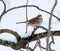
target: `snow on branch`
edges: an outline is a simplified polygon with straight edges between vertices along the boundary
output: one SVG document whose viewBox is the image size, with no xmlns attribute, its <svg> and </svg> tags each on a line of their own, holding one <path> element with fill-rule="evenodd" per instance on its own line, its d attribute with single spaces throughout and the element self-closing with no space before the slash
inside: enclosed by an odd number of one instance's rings
<svg viewBox="0 0 60 51">
<path fill-rule="evenodd" d="M 25 38 L 19 38 L 21 39 L 17 38 L 20 37 L 17 32 L 7 29 L 0 29 L 0 34 L 5 33 L 3 32 L 9 33 L 13 35 L 18 39 L 16 40 L 19 40 L 17 43 L 11 42 L 4 40 L 0 39 L 0 44 L 6 46 L 12 47 L 13 49 L 17 50 L 21 48 L 26 48 L 26 44 L 33 41 L 38 40 L 38 36 L 41 38 L 39 39 L 47 37 L 47 31 L 45 32 L 40 33 L 36 34 L 35 33 L 32 37 L 32 35 Z M 60 31 L 51 31 L 53 36 L 60 36 Z M 41 48 L 43 48 L 42 46 Z M 44 49 L 45 49 L 45 48 L 44 47 Z"/>
</svg>

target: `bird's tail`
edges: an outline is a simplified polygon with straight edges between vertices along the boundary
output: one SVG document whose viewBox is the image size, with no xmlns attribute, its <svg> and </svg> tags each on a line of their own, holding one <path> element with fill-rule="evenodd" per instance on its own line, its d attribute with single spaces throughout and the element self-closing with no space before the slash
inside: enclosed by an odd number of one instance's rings
<svg viewBox="0 0 60 51">
<path fill-rule="evenodd" d="M 25 21 L 21 22 L 17 22 L 16 24 L 22 23 L 26 23 L 28 21 Z"/>
</svg>

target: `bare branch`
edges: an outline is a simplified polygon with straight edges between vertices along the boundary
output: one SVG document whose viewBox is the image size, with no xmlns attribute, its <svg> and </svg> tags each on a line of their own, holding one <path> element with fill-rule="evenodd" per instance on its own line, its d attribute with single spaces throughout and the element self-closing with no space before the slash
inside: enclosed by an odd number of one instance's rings
<svg viewBox="0 0 60 51">
<path fill-rule="evenodd" d="M 25 48 L 25 47 L 27 43 L 26 39 L 25 38 L 21 38 L 17 43 L 11 42 L 12 41 L 2 40 L 0 38 L 0 44 L 6 46 L 10 47 L 16 50 L 19 50 L 21 48 Z"/>
<path fill-rule="evenodd" d="M 42 51 L 41 44 L 40 37 L 38 35 L 38 39 L 37 42 L 40 49 Z"/>
<path fill-rule="evenodd" d="M 28 21 L 28 12 L 27 14 L 28 10 L 27 12 L 27 6 L 26 7 L 26 21 Z M 26 34 L 27 32 L 28 26 L 26 22 Z M 28 4 L 28 0 L 27 0 L 26 5 L 29 5 Z"/>
<path fill-rule="evenodd" d="M 6 9 L 6 5 L 4 1 L 2 0 L 0 0 L 4 5 L 4 9 L 0 16 L 0 22 L 2 17 L 5 13 Z"/>
<path fill-rule="evenodd" d="M 51 14 L 51 13 L 42 9 L 35 5 L 24 5 L 20 6 L 14 7 L 10 9 L 9 9 L 6 11 L 5 12 L 3 15 L 12 10 L 20 8 L 23 8 L 27 6 L 28 7 L 34 7 L 43 12 L 48 13 L 46 14 Z M 54 16 L 59 22 L 60 20 L 60 18 L 59 18 L 53 14 L 51 15 Z M 2 18 L 2 17 L 1 16 L 1 18 Z"/>
<path fill-rule="evenodd" d="M 26 6 L 29 7 L 34 7 L 43 12 L 48 13 L 46 14 L 51 14 L 51 13 L 42 9 L 35 5 L 21 5 L 23 6 L 18 6 L 10 9 L 6 11 L 6 12 L 10 11 L 14 9 L 26 7 Z M 60 21 L 60 18 L 59 18 L 56 16 L 52 14 L 52 16 L 53 16 Z"/>
<path fill-rule="evenodd" d="M 33 41 L 38 40 L 38 35 L 40 37 L 40 39 L 43 38 L 47 37 L 47 32 L 43 32 L 43 33 L 35 34 L 33 36 L 29 36 L 25 38 L 22 38 L 17 42 L 17 44 L 13 42 L 9 42 L 9 41 L 2 40 L 0 39 L 0 44 L 6 46 L 12 47 L 13 49 L 17 50 L 21 48 L 25 48 L 27 43 L 27 44 Z M 60 36 L 60 31 L 51 31 L 53 35 L 53 36 Z M 0 30 L 0 35 L 1 33 L 7 32 L 7 33 L 10 33 L 11 31 L 8 31 L 7 30 L 5 31 L 4 30 L 2 31 Z M 41 46 L 41 48 L 43 48 L 43 49 L 47 49 Z M 15 31 L 10 34 L 14 33 Z M 18 36 L 20 36 L 18 35 Z M 17 34 L 17 33 L 16 33 Z M 17 36 L 17 35 L 16 36 Z"/>
<path fill-rule="evenodd" d="M 21 47 L 18 48 L 16 43 L 10 41 L 2 40 L 0 38 L 0 44 L 5 46 L 12 47 L 12 48 L 17 50 L 18 49 Z"/>
<path fill-rule="evenodd" d="M 34 50 L 37 46 L 37 41 L 33 49 Z M 42 46 L 39 47 L 43 49 L 46 50 L 46 48 Z"/>
<path fill-rule="evenodd" d="M 27 49 L 30 49 L 32 51 L 34 50 L 29 47 L 26 47 L 26 44 L 32 41 L 34 41 L 34 40 L 38 40 L 38 35 L 41 40 L 41 38 L 48 37 L 47 39 L 47 51 L 48 51 L 48 48 L 49 48 L 49 50 L 51 51 L 51 47 L 50 46 L 51 46 L 51 43 L 54 42 L 54 40 L 52 35 L 58 36 L 57 35 L 60 36 L 60 31 L 51 31 L 51 20 L 53 15 L 56 19 L 58 19 L 58 21 L 60 21 L 60 18 L 57 17 L 57 16 L 54 15 L 53 12 L 57 3 L 57 0 L 55 0 L 55 3 L 51 11 L 51 13 L 50 12 L 46 11 L 38 7 L 38 6 L 35 5 L 28 5 L 28 0 L 27 1 L 26 5 L 18 6 L 17 7 L 13 7 L 13 8 L 6 10 L 6 5 L 5 2 L 3 0 L 0 0 L 4 4 L 4 9 L 3 12 L 1 13 L 1 15 L 0 15 L 0 21 L 1 21 L 2 16 L 4 16 L 4 14 L 8 13 L 9 11 L 14 10 L 14 9 L 23 8 L 26 7 L 26 20 L 28 20 L 28 16 L 27 16 L 27 7 L 34 7 L 34 8 L 37 8 L 40 11 L 47 13 L 47 14 L 50 14 L 50 19 L 49 19 L 49 26 L 47 30 L 45 27 L 42 26 L 39 26 L 34 29 L 31 36 L 25 38 L 22 38 L 19 36 L 17 32 L 8 29 L 2 29 L 0 30 L 0 34 L 7 32 L 6 33 L 9 33 L 15 36 L 17 39 L 18 40 L 17 44 L 13 42 L 9 42 L 9 41 L 2 40 L 0 39 L 0 44 L 7 46 L 12 47 L 13 49 L 27 48 Z M 39 34 L 34 34 L 35 31 L 37 30 L 38 28 L 42 28 L 42 29 L 46 30 L 46 32 L 40 33 Z M 50 42 L 50 44 L 48 44 L 49 43 L 49 36 L 52 36 L 52 38 L 53 40 Z M 42 46 L 38 46 L 44 49 L 46 49 L 46 48 L 43 47 Z M 27 30 L 27 27 L 26 27 L 26 30 Z M 47 31 L 49 31 L 47 32 Z M 57 33 L 59 33 L 57 34 Z M 51 35 L 51 34 L 53 34 Z M 34 35 L 32 36 L 32 35 Z M 48 33 L 48 34 L 47 34 Z M 40 43 L 40 42 L 39 42 Z"/>
<path fill-rule="evenodd" d="M 49 38 L 51 33 L 50 29 L 51 31 L 51 27 L 52 15 L 54 10 L 57 4 L 57 0 L 55 0 L 55 2 L 51 11 L 50 17 L 49 20 L 48 31 L 47 36 L 47 40 L 46 38 L 47 42 L 47 50 L 46 51 L 50 50 L 49 49 Z M 52 37 L 52 36 L 51 35 L 51 37 Z M 53 42 L 54 42 L 54 41 L 53 40 Z"/>
<path fill-rule="evenodd" d="M 44 29 L 44 30 L 48 31 L 45 27 L 41 26 L 36 26 L 38 27 L 34 28 L 34 30 L 33 30 L 31 35 L 33 36 L 36 30 L 40 28 Z"/>
<path fill-rule="evenodd" d="M 34 41 L 38 39 L 38 36 L 41 38 L 39 39 L 47 37 L 47 32 L 43 32 L 43 33 L 34 34 L 33 36 L 30 36 L 26 38 L 28 41 L 29 42 Z M 51 31 L 52 35 L 55 36 L 60 36 L 60 31 Z"/>
<path fill-rule="evenodd" d="M 51 45 L 53 42 L 52 40 L 49 44 L 49 47 L 50 51 L 56 51 L 51 49 Z"/>
<path fill-rule="evenodd" d="M 27 6 L 26 7 L 26 21 L 28 21 L 28 15 Z M 26 32 L 27 34 L 28 27 L 27 22 L 26 25 Z M 27 0 L 26 5 L 29 5 L 28 4 L 28 0 Z M 29 43 L 27 45 L 29 48 Z M 31 48 L 30 50 L 32 51 Z M 26 50 L 28 51 L 28 49 Z"/>
<path fill-rule="evenodd" d="M 12 30 L 6 29 L 0 29 L 0 34 L 4 33 L 6 33 L 4 32 L 9 33 L 15 36 L 17 38 L 18 42 L 21 38 L 18 33 Z"/>
</svg>

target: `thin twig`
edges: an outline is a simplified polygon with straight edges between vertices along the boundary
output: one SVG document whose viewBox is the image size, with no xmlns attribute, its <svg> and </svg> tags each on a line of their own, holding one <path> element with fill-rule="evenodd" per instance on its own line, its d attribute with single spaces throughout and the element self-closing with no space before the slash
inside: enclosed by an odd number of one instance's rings
<svg viewBox="0 0 60 51">
<path fill-rule="evenodd" d="M 44 30 L 48 31 L 49 30 L 42 26 L 36 26 L 38 27 L 34 28 L 34 30 L 33 30 L 31 35 L 33 36 L 36 30 L 40 28 L 44 29 Z"/>
<path fill-rule="evenodd" d="M 4 1 L 2 0 L 0 0 L 4 5 L 4 9 L 0 16 L 0 22 L 2 17 L 5 13 L 6 9 L 6 5 Z"/>
<path fill-rule="evenodd" d="M 26 21 L 28 21 L 28 12 L 27 14 L 28 10 L 27 12 L 27 6 L 26 7 Z M 27 32 L 28 26 L 26 22 L 26 34 Z M 29 5 L 28 4 L 28 0 L 27 0 L 26 5 Z"/>
<path fill-rule="evenodd" d="M 38 34 L 38 38 L 37 42 L 40 49 L 42 51 L 41 45 L 40 36 Z"/>
<path fill-rule="evenodd" d="M 51 49 L 51 45 L 53 42 L 52 40 L 49 44 L 49 50 L 52 51 L 56 51 Z"/>
<path fill-rule="evenodd" d="M 57 4 L 57 0 L 55 0 L 55 2 L 51 11 L 50 17 L 49 20 L 48 30 L 47 39 L 47 47 L 46 51 L 50 50 L 49 49 L 49 37 L 51 33 L 50 29 L 51 31 L 51 24 L 52 18 L 52 14 Z"/>
<path fill-rule="evenodd" d="M 26 21 L 28 21 L 28 15 L 27 6 L 26 7 Z M 27 34 L 28 27 L 27 22 L 26 25 L 26 32 Z M 29 5 L 28 4 L 28 0 L 27 0 L 26 5 Z M 29 48 L 29 43 L 27 45 Z M 28 49 L 26 50 L 28 51 Z"/>
<path fill-rule="evenodd" d="M 37 46 L 37 41 L 33 49 L 34 50 Z"/>
<path fill-rule="evenodd" d="M 33 49 L 33 50 L 38 46 L 39 46 L 41 51 L 42 51 L 42 49 L 46 50 L 46 48 L 42 46 L 41 45 L 40 36 L 38 35 L 37 41 Z"/>
<path fill-rule="evenodd" d="M 60 18 L 59 18 L 53 14 L 52 14 L 49 12 L 42 9 L 35 5 L 24 5 L 20 6 L 14 7 L 10 9 L 9 9 L 6 11 L 5 12 L 1 17 L 1 19 L 3 15 L 12 10 L 20 8 L 23 8 L 27 6 L 28 7 L 34 7 L 38 9 L 40 11 L 44 12 L 48 14 L 50 14 L 55 17 L 59 22 L 60 20 Z"/>
</svg>

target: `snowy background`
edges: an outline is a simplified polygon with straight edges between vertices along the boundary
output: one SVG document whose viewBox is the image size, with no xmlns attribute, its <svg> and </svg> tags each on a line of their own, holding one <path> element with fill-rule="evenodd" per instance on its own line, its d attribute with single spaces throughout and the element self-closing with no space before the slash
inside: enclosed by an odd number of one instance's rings
<svg viewBox="0 0 60 51">
<path fill-rule="evenodd" d="M 0 24 L 0 29 L 10 29 L 15 31 L 18 32 L 21 37 L 26 37 L 30 35 L 30 34 L 28 33 L 32 32 L 33 28 L 29 26 L 28 28 L 28 32 L 26 35 L 25 32 L 26 28 L 26 24 L 16 24 L 16 22 L 23 21 L 27 20 L 26 19 L 26 8 L 18 8 L 20 9 L 15 9 L 7 13 L 3 16 L 1 21 Z M 40 8 L 49 12 L 50 12 L 55 0 L 37 0 L 39 1 L 35 0 L 28 0 L 28 4 L 31 5 L 36 5 L 40 7 Z M 47 28 L 48 28 L 48 23 L 49 17 L 50 15 L 46 13 L 40 11 L 33 7 L 29 7 L 28 10 L 28 19 L 34 18 L 32 17 L 39 15 L 37 14 L 42 14 L 43 19 L 43 23 L 41 25 Z M 19 6 L 22 5 L 26 5 L 26 0 L 19 0 L 21 1 L 17 0 L 4 0 L 4 2 L 5 2 L 7 6 L 7 10 L 13 7 Z M 16 38 L 14 36 L 7 33 L 4 33 L 0 35 L 0 39 L 12 41 L 13 42 L 17 42 Z M 60 21 L 59 23 L 57 19 L 53 17 L 52 20 L 52 28 L 51 26 L 52 29 L 50 30 L 58 30 L 56 31 L 60 30 L 60 25 L 59 27 L 60 23 Z M 59 39 L 60 41 L 60 38 L 58 37 L 54 37 L 55 39 L 55 46 L 54 44 L 52 48 L 56 50 L 56 51 L 60 50 L 59 46 L 60 46 L 59 42 L 60 43 Z M 59 11 L 60 5 L 60 0 L 58 0 L 58 3 L 54 11 L 54 14 L 59 17 L 60 17 L 60 9 Z M 0 45 L 0 51 L 16 51 L 12 49 L 13 48 L 7 47 Z M 2 2 L 0 0 L 0 16 L 2 12 L 4 7 L 3 6 Z M 41 39 L 43 47 L 46 43 L 46 39 L 44 37 L 43 39 Z M 44 30 L 40 29 L 36 31 L 36 33 L 46 31 Z M 29 46 L 33 47 L 32 44 L 36 42 L 33 42 L 29 44 L 31 45 Z M 39 50 L 38 46 L 35 51 L 38 51 Z M 13 37 L 13 38 L 12 39 L 12 37 Z M 38 48 L 38 49 L 37 50 L 37 48 Z"/>
</svg>

